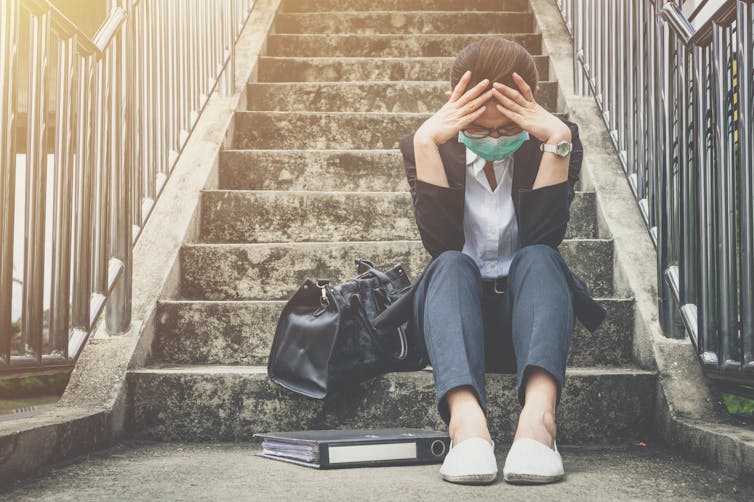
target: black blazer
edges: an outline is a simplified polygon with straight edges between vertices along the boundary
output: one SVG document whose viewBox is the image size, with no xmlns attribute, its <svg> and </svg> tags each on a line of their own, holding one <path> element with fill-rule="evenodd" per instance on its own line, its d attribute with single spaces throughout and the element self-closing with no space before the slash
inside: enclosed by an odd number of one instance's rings
<svg viewBox="0 0 754 502">
<path fill-rule="evenodd" d="M 557 184 L 531 189 L 538 172 L 542 153 L 539 149 L 540 141 L 531 135 L 514 154 L 514 170 L 512 184 L 512 195 L 521 246 L 536 244 L 549 245 L 557 250 L 566 233 L 570 205 L 575 195 L 574 185 L 578 181 L 583 155 L 583 151 L 576 123 L 560 118 L 571 130 L 573 149 L 570 155 L 568 180 Z M 417 180 L 413 142 L 414 132 L 399 139 L 400 149 L 403 155 L 405 172 L 411 191 L 416 222 L 423 245 L 433 259 L 446 250 L 462 250 L 465 241 L 463 228 L 466 170 L 466 146 L 455 136 L 438 147 L 450 187 L 443 187 Z M 587 285 L 569 268 L 569 282 L 574 298 L 574 312 L 578 320 L 589 330 L 594 331 L 606 317 L 606 309 L 591 297 Z M 394 325 L 398 321 L 404 322 L 411 314 L 413 288 L 387 309 L 375 322 L 380 326 Z"/>
</svg>

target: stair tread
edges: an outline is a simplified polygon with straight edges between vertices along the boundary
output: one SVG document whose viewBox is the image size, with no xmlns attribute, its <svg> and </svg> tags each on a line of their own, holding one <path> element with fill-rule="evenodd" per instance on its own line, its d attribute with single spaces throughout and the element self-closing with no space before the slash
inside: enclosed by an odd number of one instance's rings
<svg viewBox="0 0 754 502">
<path fill-rule="evenodd" d="M 390 245 L 398 245 L 407 243 L 412 244 L 421 244 L 421 239 L 397 239 L 388 241 L 380 240 L 343 240 L 321 241 L 288 241 L 261 243 L 250 243 L 242 242 L 238 243 L 230 242 L 217 243 L 197 242 L 184 242 L 182 246 L 193 247 L 237 247 L 241 246 L 246 247 L 293 246 L 308 247 L 312 246 L 333 245 L 340 245 L 349 246 L 361 244 L 371 244 L 383 242 Z M 595 242 L 608 243 L 613 241 L 612 237 L 606 238 L 575 238 L 563 239 L 562 243 L 575 242 Z"/>
<path fill-rule="evenodd" d="M 148 442 L 123 439 L 117 445 L 39 474 L 34 479 L 4 491 L 4 500 L 126 500 L 162 499 L 181 500 L 309 500 L 354 501 L 380 497 L 385 500 L 450 500 L 453 488 L 439 479 L 440 463 L 370 468 L 318 470 L 261 457 L 260 439 L 249 435 L 238 442 L 216 441 L 193 443 L 182 441 Z M 678 450 L 661 441 L 647 441 L 645 448 L 636 445 L 642 437 L 633 437 L 603 445 L 586 445 L 579 442 L 567 442 L 559 437 L 557 444 L 565 465 L 568 481 L 539 486 L 531 491 L 537 494 L 528 498 L 557 502 L 579 500 L 610 500 L 614 502 L 673 500 L 754 500 L 754 488 L 744 480 L 737 480 L 728 472 L 711 471 L 709 466 L 692 458 L 678 456 Z M 505 485 L 501 474 L 510 440 L 494 445 L 499 472 L 497 481 L 490 487 L 456 487 L 457 491 L 478 502 L 505 499 L 522 500 L 526 495 L 517 496 L 519 487 Z M 276 427 L 269 431 L 290 430 Z"/>
<path fill-rule="evenodd" d="M 321 87 L 337 85 L 354 87 L 365 86 L 375 86 L 390 87 L 395 86 L 395 82 L 381 81 L 363 80 L 365 81 L 316 81 L 304 82 L 300 81 L 284 82 L 249 82 L 246 86 L 302 86 Z M 414 85 L 419 86 L 429 84 L 442 85 L 444 86 L 449 85 L 447 80 L 424 80 L 420 81 L 414 80 L 401 81 L 401 85 L 407 86 Z M 538 80 L 539 85 L 553 84 L 557 84 L 558 80 Z"/>
<path fill-rule="evenodd" d="M 241 304 L 280 305 L 284 304 L 288 300 L 254 299 L 233 299 L 219 300 L 197 299 L 171 298 L 160 298 L 157 303 L 170 304 L 207 304 L 211 305 L 222 304 Z M 623 297 L 609 296 L 593 296 L 593 299 L 600 302 L 626 302 L 635 300 L 634 296 Z"/>
<path fill-rule="evenodd" d="M 155 362 L 146 367 L 129 369 L 128 373 L 191 374 L 228 374 L 262 375 L 267 378 L 267 366 L 261 365 L 237 365 L 215 364 L 185 364 L 159 363 Z M 657 371 L 643 369 L 637 366 L 625 365 L 621 366 L 604 366 L 566 367 L 566 373 L 573 376 L 614 375 L 656 375 Z M 389 372 L 398 375 L 416 376 L 422 374 L 432 373 L 432 368 L 429 364 L 426 368 L 414 371 L 396 372 Z M 487 373 L 491 375 L 498 375 L 501 373 Z"/>
<path fill-rule="evenodd" d="M 385 190 L 381 191 L 371 190 L 356 191 L 348 190 L 341 191 L 337 190 L 295 190 L 281 189 L 277 190 L 273 189 L 233 189 L 211 188 L 200 189 L 200 192 L 209 193 L 214 193 L 218 192 L 223 193 L 227 192 L 238 193 L 261 194 L 275 194 L 306 195 L 313 196 L 324 195 L 339 196 L 337 197 L 380 195 L 395 196 L 405 197 L 411 191 L 403 190 Z M 595 192 L 575 190 L 576 195 Z"/>
</svg>

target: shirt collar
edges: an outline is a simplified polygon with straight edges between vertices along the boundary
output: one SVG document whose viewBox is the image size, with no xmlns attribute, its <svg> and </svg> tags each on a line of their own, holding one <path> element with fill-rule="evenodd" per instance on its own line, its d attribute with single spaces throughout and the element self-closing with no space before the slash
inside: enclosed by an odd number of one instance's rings
<svg viewBox="0 0 754 502">
<path fill-rule="evenodd" d="M 486 160 L 482 158 L 470 149 L 464 145 L 466 150 L 466 166 L 471 168 L 474 176 L 478 177 L 483 170 L 486 163 Z M 495 168 L 496 174 L 499 170 L 498 167 L 502 167 L 508 164 L 504 161 L 502 163 L 498 161 L 494 161 L 493 166 Z M 512 155 L 504 160 L 508 161 L 513 159 Z"/>
</svg>

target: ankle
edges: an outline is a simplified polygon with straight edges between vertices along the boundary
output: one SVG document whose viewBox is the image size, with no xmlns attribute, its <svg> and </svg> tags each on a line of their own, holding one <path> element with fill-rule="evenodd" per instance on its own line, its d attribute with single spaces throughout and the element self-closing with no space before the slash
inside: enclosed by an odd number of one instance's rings
<svg viewBox="0 0 754 502">
<path fill-rule="evenodd" d="M 471 410 L 464 410 L 451 416 L 451 420 L 448 429 L 448 433 L 452 440 L 454 445 L 459 443 L 467 438 L 476 436 L 485 438 L 488 442 L 492 443 L 492 439 L 487 424 L 486 417 L 481 409 L 477 410 L 469 409 Z"/>
<path fill-rule="evenodd" d="M 516 437 L 523 436 L 537 438 L 550 444 L 556 439 L 557 431 L 557 424 L 555 414 L 552 410 L 539 408 L 528 407 L 524 407 L 519 417 L 518 426 L 516 433 Z"/>
</svg>

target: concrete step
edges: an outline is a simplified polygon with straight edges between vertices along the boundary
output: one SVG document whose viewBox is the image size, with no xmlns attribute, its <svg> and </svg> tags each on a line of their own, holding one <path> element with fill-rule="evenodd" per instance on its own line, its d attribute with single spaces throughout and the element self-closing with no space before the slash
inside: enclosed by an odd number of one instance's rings
<svg viewBox="0 0 754 502">
<path fill-rule="evenodd" d="M 218 185 L 220 189 L 237 190 L 307 190 L 311 191 L 332 190 L 355 191 L 407 191 L 409 187 L 404 172 L 395 166 L 403 166 L 402 155 L 398 149 L 382 150 L 233 150 L 220 150 L 219 175 Z"/>
<path fill-rule="evenodd" d="M 401 241 L 311 242 L 268 244 L 183 244 L 180 252 L 181 280 L 180 299 L 223 300 L 287 300 L 306 279 L 327 278 L 338 284 L 355 276 L 354 258 L 370 259 L 380 268 L 389 268 L 401 262 L 412 278 L 418 277 L 431 258 L 418 240 Z M 611 296 L 613 291 L 613 239 L 564 240 L 558 248 L 574 272 L 586 282 L 593 296 Z"/>
<path fill-rule="evenodd" d="M 472 34 L 411 34 L 397 35 L 393 34 L 375 35 L 329 34 L 270 34 L 267 38 L 267 55 L 272 56 L 318 57 L 446 57 L 450 54 L 456 54 L 469 44 L 488 34 L 482 32 Z M 531 54 L 542 55 L 542 38 L 540 33 L 527 33 L 525 34 L 511 34 L 506 37 L 524 46 Z"/>
<path fill-rule="evenodd" d="M 203 190 L 201 197 L 200 241 L 213 243 L 230 242 L 348 241 L 408 240 L 420 238 L 415 222 L 411 194 L 407 192 L 338 192 Z M 596 238 L 596 213 L 594 193 L 576 192 L 571 208 L 566 238 Z M 402 169 L 400 164 L 393 169 Z"/>
<path fill-rule="evenodd" d="M 539 500 L 562 502 L 605 500 L 612 502 L 660 501 L 667 502 L 739 502 L 754 499 L 754 488 L 749 480 L 734 478 L 734 473 L 716 468 L 669 445 L 652 434 L 601 445 L 568 444 L 558 438 L 557 446 L 562 458 L 566 475 L 565 481 L 530 487 L 508 484 L 503 479 L 502 471 L 510 443 L 495 443 L 498 478 L 490 485 L 458 485 L 444 481 L 439 474 L 442 456 L 435 463 L 318 470 L 263 457 L 259 442 L 240 441 L 184 442 L 156 442 L 124 437 L 111 446 L 90 454 L 59 462 L 28 480 L 10 485 L 2 493 L 7 501 L 56 501 L 99 502 L 116 499 L 124 501 L 169 500 L 258 501 L 375 501 L 379 500 L 447 502 L 461 500 L 484 502 Z"/>
<path fill-rule="evenodd" d="M 399 149 L 399 139 L 415 130 L 434 113 L 314 112 L 239 111 L 235 113 L 235 123 L 233 145 L 235 149 L 344 149 Z M 567 117 L 566 113 L 553 113 L 559 117 Z"/>
<path fill-rule="evenodd" d="M 304 57 L 280 57 L 260 56 L 259 61 L 258 82 L 314 82 L 379 81 L 448 81 L 454 58 L 445 56 L 428 58 L 424 57 L 396 58 L 372 57 L 320 57 L 316 58 Z M 549 73 L 549 58 L 545 56 L 533 56 L 539 75 L 544 79 Z"/>
<path fill-rule="evenodd" d="M 154 440 L 206 441 L 211 440 L 253 441 L 252 433 L 274 430 L 345 428 L 413 427 L 444 428 L 435 404 L 435 391 L 431 367 L 412 372 L 390 372 L 361 383 L 349 391 L 335 394 L 324 400 L 314 399 L 283 388 L 270 380 L 265 366 L 161 365 L 154 367 L 132 370 L 128 372 L 129 409 L 134 436 Z M 564 443 L 587 442 L 593 444 L 604 444 L 645 434 L 650 431 L 656 392 L 656 373 L 635 368 L 568 368 L 558 413 L 558 440 Z M 495 442 L 510 442 L 516 429 L 520 407 L 516 397 L 515 374 L 491 373 L 485 377 L 489 408 L 488 426 Z"/>
<path fill-rule="evenodd" d="M 445 92 L 451 89 L 448 81 L 425 82 L 326 82 L 322 83 L 304 82 L 279 83 L 275 82 L 251 83 L 247 85 L 247 109 L 254 111 L 296 111 L 383 112 L 430 112 L 434 113 L 448 101 Z M 540 88 L 536 101 L 550 112 L 556 112 L 558 101 L 558 83 L 554 81 L 539 83 Z"/>
<path fill-rule="evenodd" d="M 152 347 L 151 360 L 164 363 L 185 364 L 266 365 L 277 322 L 286 301 L 211 301 L 163 300 L 157 304 L 157 333 Z M 633 298 L 597 298 L 607 309 L 606 321 L 592 334 L 577 321 L 567 362 L 569 366 L 619 366 L 629 364 L 632 358 Z"/>
<path fill-rule="evenodd" d="M 461 3 L 454 0 L 319 0 L 315 1 L 309 0 L 283 0 L 280 11 L 287 12 L 360 11 L 413 11 L 417 10 L 438 11 L 526 11 L 530 10 L 528 0 L 467 0 Z"/>
<path fill-rule="evenodd" d="M 327 191 L 332 190 L 361 192 L 382 191 L 408 191 L 409 187 L 404 173 L 402 155 L 398 149 L 382 150 L 232 150 L 220 150 L 219 175 L 218 187 L 227 190 L 288 190 Z M 580 190 L 580 180 L 576 185 L 576 191 Z"/>
<path fill-rule="evenodd" d="M 418 34 L 429 33 L 436 34 L 487 33 L 507 36 L 516 33 L 530 33 L 535 31 L 533 12 L 482 11 L 472 12 L 446 11 L 442 12 L 434 11 L 370 11 L 364 12 L 279 13 L 276 17 L 273 31 L 278 34 L 289 33 L 338 33 L 361 34 Z"/>
</svg>

